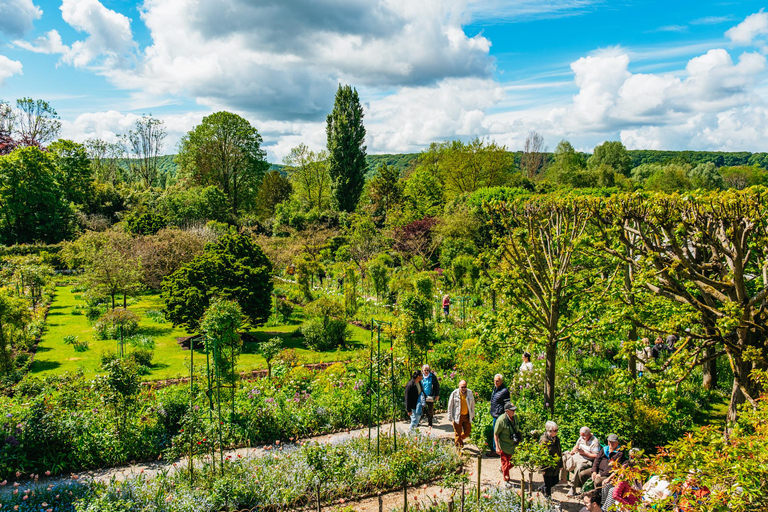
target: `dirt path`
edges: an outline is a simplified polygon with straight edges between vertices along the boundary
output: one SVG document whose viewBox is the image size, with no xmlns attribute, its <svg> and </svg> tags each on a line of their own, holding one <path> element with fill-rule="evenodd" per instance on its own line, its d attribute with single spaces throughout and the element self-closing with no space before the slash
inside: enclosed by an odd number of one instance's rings
<svg viewBox="0 0 768 512">
<path fill-rule="evenodd" d="M 78 472 L 68 477 L 42 478 L 36 485 L 45 486 L 85 480 L 93 480 L 99 482 L 107 482 L 114 478 L 119 481 L 144 473 L 150 477 L 162 472 L 171 472 L 188 465 L 187 458 L 174 461 L 162 461 Z M 442 488 L 439 483 L 408 489 L 408 500 L 411 505 L 427 503 L 431 500 L 448 501 L 451 490 Z M 500 459 L 488 457 L 483 454 L 481 465 L 481 491 L 501 485 Z M 435 415 L 433 428 L 426 428 L 426 418 L 422 419 L 421 432 L 425 435 L 453 442 L 453 430 L 444 413 Z M 343 502 L 325 508 L 326 510 L 353 509 L 357 512 L 379 512 L 378 497 L 369 498 L 357 501 L 351 497 Z M 476 494 L 478 448 L 473 445 L 467 445 L 463 453 L 467 459 L 465 470 L 470 476 L 470 484 L 466 489 L 469 493 L 468 499 Z M 582 506 L 576 499 L 566 499 L 567 486 L 559 485 L 553 493 L 554 502 L 560 502 L 563 511 L 578 511 Z M 383 510 L 388 511 L 395 509 L 403 510 L 403 493 L 401 489 L 382 495 Z M 368 436 L 368 428 L 310 438 L 322 442 L 337 442 L 356 436 Z M 265 452 L 263 447 L 243 448 L 225 452 L 225 456 L 233 456 L 251 454 L 258 455 Z M 540 474 L 533 474 L 533 489 L 537 489 L 543 482 Z M 401 422 L 397 424 L 397 432 L 407 432 L 409 424 Z M 520 478 L 519 470 L 513 468 L 512 479 L 519 486 Z M 391 424 L 381 425 L 382 432 L 391 432 Z M 376 429 L 372 428 L 372 435 L 376 436 Z M 28 488 L 29 483 L 20 482 Z"/>
</svg>

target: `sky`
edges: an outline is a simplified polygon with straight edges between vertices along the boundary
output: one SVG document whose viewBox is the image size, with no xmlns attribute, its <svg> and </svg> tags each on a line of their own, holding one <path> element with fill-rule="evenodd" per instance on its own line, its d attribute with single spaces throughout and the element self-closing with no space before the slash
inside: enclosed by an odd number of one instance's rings
<svg viewBox="0 0 768 512">
<path fill-rule="evenodd" d="M 419 152 L 434 142 L 479 137 L 519 151 L 532 130 L 541 134 L 550 151 L 564 138 L 584 152 L 606 140 L 620 140 L 630 149 L 768 151 L 768 14 L 765 4 L 751 1 L 633 0 L 143 0 L 0 0 L 0 101 L 28 97 L 48 100 L 61 116 L 63 137 L 82 142 L 91 136 L 113 141 L 145 113 L 164 120 L 168 135 L 163 153 L 175 153 L 179 139 L 209 114 L 224 109 L 246 117 L 262 135 L 270 162 L 279 162 L 300 142 L 317 151 L 325 146 L 325 121 L 340 83 L 356 87 L 364 107 L 369 154 Z"/>
</svg>

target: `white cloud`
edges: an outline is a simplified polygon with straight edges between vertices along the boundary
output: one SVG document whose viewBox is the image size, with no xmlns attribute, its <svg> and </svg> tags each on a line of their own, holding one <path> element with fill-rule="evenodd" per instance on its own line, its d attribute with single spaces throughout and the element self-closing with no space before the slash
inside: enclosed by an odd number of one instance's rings
<svg viewBox="0 0 768 512">
<path fill-rule="evenodd" d="M 63 44 L 61 37 L 57 30 L 51 30 L 44 35 L 37 38 L 31 42 L 20 40 L 13 41 L 15 45 L 22 48 L 36 53 L 55 54 L 61 53 L 62 54 L 69 51 L 69 47 Z"/>
<path fill-rule="evenodd" d="M 734 43 L 747 46 L 753 44 L 758 37 L 768 35 L 768 13 L 761 11 L 751 15 L 742 22 L 728 30 L 725 35 L 733 41 Z"/>
<path fill-rule="evenodd" d="M 77 67 L 82 67 L 92 64 L 103 58 L 100 64 L 108 68 L 116 66 L 124 66 L 124 62 L 127 56 L 135 46 L 130 26 L 131 20 L 123 15 L 105 7 L 97 0 L 63 0 L 61 7 L 62 17 L 66 23 L 75 29 L 89 35 L 85 40 L 73 42 L 61 59 Z"/>
<path fill-rule="evenodd" d="M 0 86 L 3 85 L 4 81 L 14 75 L 22 74 L 22 66 L 21 62 L 12 60 L 7 57 L 3 55 L 0 55 Z"/>
<path fill-rule="evenodd" d="M 144 50 L 141 61 L 135 69 L 110 69 L 103 72 L 120 87 L 140 89 L 158 95 L 190 96 L 212 109 L 223 108 L 247 111 L 264 118 L 298 121 L 320 120 L 330 108 L 338 83 L 351 83 L 358 87 L 392 88 L 433 84 L 447 78 L 490 77 L 494 60 L 489 57 L 490 41 L 480 35 L 470 38 L 461 30 L 467 0 L 429 0 L 414 3 L 408 0 L 380 0 L 369 2 L 346 0 L 268 0 L 256 3 L 245 0 L 220 0 L 200 3 L 195 0 L 145 0 L 141 17 L 151 33 L 153 44 Z"/>
<path fill-rule="evenodd" d="M 43 12 L 39 7 L 34 5 L 32 0 L 3 0 L 0 4 L 0 31 L 10 37 L 20 37 L 33 28 L 33 22 L 41 17 Z"/>
<path fill-rule="evenodd" d="M 479 20 L 485 23 L 516 22 L 534 19 L 547 19 L 579 15 L 584 13 L 603 3 L 601 0 L 550 0 L 546 1 L 536 0 L 517 0 L 513 2 L 502 0 L 469 0 L 468 5 L 469 16 L 474 20 Z"/>
</svg>

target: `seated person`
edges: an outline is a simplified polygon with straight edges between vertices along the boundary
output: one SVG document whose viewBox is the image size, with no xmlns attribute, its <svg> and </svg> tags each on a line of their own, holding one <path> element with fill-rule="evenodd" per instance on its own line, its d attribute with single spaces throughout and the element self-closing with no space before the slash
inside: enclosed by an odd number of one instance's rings
<svg viewBox="0 0 768 512">
<path fill-rule="evenodd" d="M 571 481 L 571 488 L 566 496 L 572 497 L 579 493 L 582 486 L 591 476 L 594 461 L 600 451 L 600 443 L 596 436 L 593 435 L 588 427 L 585 426 L 580 429 L 580 436 L 570 453 L 576 463 L 576 469 Z"/>
<path fill-rule="evenodd" d="M 583 497 L 583 501 L 584 507 L 578 512 L 602 512 L 601 505 L 601 497 L 599 491 L 592 491 L 587 493 Z"/>
</svg>

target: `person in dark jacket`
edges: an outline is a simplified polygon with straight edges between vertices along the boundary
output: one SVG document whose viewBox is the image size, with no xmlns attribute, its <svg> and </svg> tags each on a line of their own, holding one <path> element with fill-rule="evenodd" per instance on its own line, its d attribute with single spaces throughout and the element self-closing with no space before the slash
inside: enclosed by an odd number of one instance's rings
<svg viewBox="0 0 768 512">
<path fill-rule="evenodd" d="M 610 485 L 613 477 L 614 467 L 615 464 L 622 464 L 627 460 L 624 452 L 619 445 L 619 439 L 617 435 L 612 434 L 607 437 L 608 446 L 604 447 L 598 454 L 593 463 L 592 478 L 596 489 Z"/>
<path fill-rule="evenodd" d="M 547 446 L 550 456 L 557 457 L 557 461 L 556 465 L 544 467 L 542 472 L 544 481 L 544 493 L 546 497 L 551 497 L 552 488 L 559 483 L 561 470 L 563 466 L 562 455 L 562 450 L 560 440 L 558 436 L 558 427 L 556 423 L 552 421 L 548 421 L 545 425 L 546 432 L 540 437 L 540 444 Z"/>
<path fill-rule="evenodd" d="M 411 431 L 418 425 L 423 409 L 422 398 L 423 392 L 421 384 L 423 376 L 421 371 L 417 370 L 412 375 L 412 377 L 405 386 L 405 407 L 407 412 L 411 419 Z"/>
<path fill-rule="evenodd" d="M 504 409 L 506 404 L 511 402 L 510 392 L 503 382 L 503 374 L 496 374 L 494 377 L 494 388 L 491 395 L 490 404 L 490 412 L 493 419 L 493 425 L 494 430 L 498 418 L 504 414 Z M 497 453 L 494 436 L 491 436 L 491 450 L 486 454 L 490 457 L 494 457 L 498 456 Z"/>
<path fill-rule="evenodd" d="M 433 427 L 433 422 L 435 402 L 437 402 L 439 398 L 439 393 L 440 389 L 437 375 L 430 369 L 429 365 L 425 364 L 422 368 L 422 379 L 421 383 L 425 398 L 425 411 L 429 427 Z"/>
</svg>

